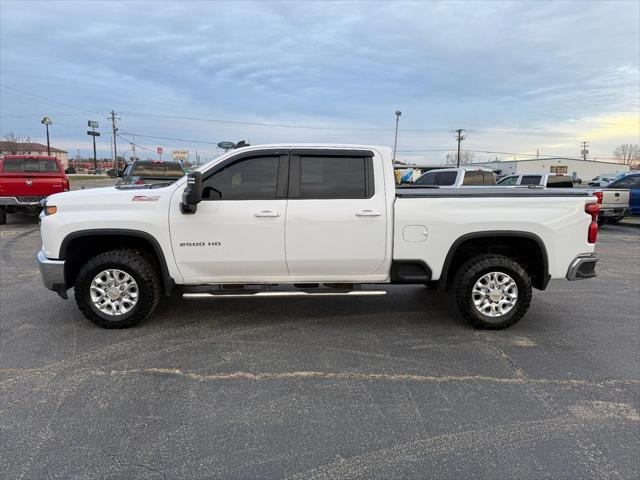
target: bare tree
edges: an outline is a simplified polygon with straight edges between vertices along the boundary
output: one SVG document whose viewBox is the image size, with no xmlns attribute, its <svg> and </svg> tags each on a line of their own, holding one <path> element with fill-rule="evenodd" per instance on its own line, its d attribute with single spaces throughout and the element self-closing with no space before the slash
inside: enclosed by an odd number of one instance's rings
<svg viewBox="0 0 640 480">
<path fill-rule="evenodd" d="M 613 155 L 619 163 L 626 165 L 631 165 L 640 163 L 640 146 L 637 144 L 621 144 L 613 151 Z"/>
<path fill-rule="evenodd" d="M 20 146 L 21 144 L 30 143 L 31 139 L 29 136 L 23 137 L 12 132 L 10 132 L 3 136 L 3 140 L 8 143 L 7 144 L 9 152 L 14 155 L 19 153 L 21 149 Z"/>
<path fill-rule="evenodd" d="M 469 151 L 462 150 L 460 153 L 460 165 L 470 163 L 474 160 L 474 153 Z M 448 164 L 457 165 L 457 152 L 450 152 L 446 154 L 446 163 Z"/>
</svg>

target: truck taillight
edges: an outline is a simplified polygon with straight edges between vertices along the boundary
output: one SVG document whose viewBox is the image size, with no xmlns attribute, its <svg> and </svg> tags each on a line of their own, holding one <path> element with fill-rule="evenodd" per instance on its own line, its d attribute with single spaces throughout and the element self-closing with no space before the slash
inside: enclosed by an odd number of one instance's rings
<svg viewBox="0 0 640 480">
<path fill-rule="evenodd" d="M 63 178 L 63 189 L 64 191 L 68 191 L 70 190 L 70 186 L 68 178 Z"/>
<path fill-rule="evenodd" d="M 603 200 L 603 192 L 601 191 L 596 191 L 595 193 L 594 191 L 594 196 L 598 197 L 597 198 L 597 202 L 598 204 L 602 204 Z"/>
<path fill-rule="evenodd" d="M 591 221 L 588 228 L 588 243 L 592 244 L 596 243 L 598 228 L 598 218 L 600 207 L 597 203 L 589 203 L 585 205 L 585 213 L 591 215 Z M 601 193 L 600 191 L 596 193 Z"/>
</svg>

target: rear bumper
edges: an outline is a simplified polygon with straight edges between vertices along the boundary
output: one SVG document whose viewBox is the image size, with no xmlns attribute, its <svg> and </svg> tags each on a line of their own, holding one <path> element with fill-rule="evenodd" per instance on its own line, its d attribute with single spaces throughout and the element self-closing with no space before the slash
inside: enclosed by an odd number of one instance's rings
<svg viewBox="0 0 640 480">
<path fill-rule="evenodd" d="M 42 250 L 37 253 L 37 260 L 41 274 L 44 286 L 49 289 L 58 293 L 61 297 L 66 298 L 65 265 L 65 261 L 48 259 Z"/>
<path fill-rule="evenodd" d="M 625 207 L 613 208 L 606 207 L 600 209 L 599 216 L 602 218 L 608 218 L 619 217 L 624 216 L 629 214 L 629 208 Z"/>
<path fill-rule="evenodd" d="M 598 275 L 595 268 L 599 258 L 596 254 L 592 253 L 588 254 L 580 254 L 573 260 L 569 267 L 566 278 L 571 281 L 592 278 Z"/>
<path fill-rule="evenodd" d="M 42 199 L 47 197 L 29 197 L 25 198 L 19 197 L 0 197 L 0 205 L 7 206 L 32 207 L 39 207 Z"/>
</svg>

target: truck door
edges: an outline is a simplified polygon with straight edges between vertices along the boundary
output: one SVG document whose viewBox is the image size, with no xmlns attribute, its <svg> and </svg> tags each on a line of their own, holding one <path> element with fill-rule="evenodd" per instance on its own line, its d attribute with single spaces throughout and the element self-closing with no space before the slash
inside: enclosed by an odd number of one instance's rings
<svg viewBox="0 0 640 480">
<path fill-rule="evenodd" d="M 203 196 L 195 214 L 184 215 L 179 212 L 179 199 L 174 198 L 170 218 L 171 238 L 175 259 L 181 273 L 187 282 L 203 282 L 256 280 L 256 277 L 287 276 L 284 245 L 284 228 L 287 202 L 286 197 L 288 166 L 288 149 L 256 152 L 248 152 L 226 160 L 203 175 Z"/>
<path fill-rule="evenodd" d="M 387 234 L 387 216 L 381 158 L 373 156 L 372 152 L 356 150 L 310 150 L 293 149 L 290 161 L 289 198 L 285 231 L 286 258 L 290 275 L 296 277 L 329 277 L 336 278 L 372 275 L 385 262 Z"/>
</svg>

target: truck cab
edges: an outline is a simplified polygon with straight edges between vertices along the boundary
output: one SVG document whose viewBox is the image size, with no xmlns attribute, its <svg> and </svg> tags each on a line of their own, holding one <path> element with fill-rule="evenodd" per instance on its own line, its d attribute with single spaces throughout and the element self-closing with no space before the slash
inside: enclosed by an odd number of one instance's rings
<svg viewBox="0 0 640 480">
<path fill-rule="evenodd" d="M 526 174 L 516 174 L 507 176 L 498 181 L 498 185 L 503 186 L 527 186 L 531 185 L 535 186 L 539 186 L 547 188 L 574 188 L 572 177 L 560 174 L 534 173 L 528 173 Z"/>
<path fill-rule="evenodd" d="M 425 173 L 414 182 L 415 185 L 427 185 L 456 188 L 475 186 L 479 186 L 496 185 L 496 179 L 495 174 L 492 170 L 484 168 L 464 167 L 459 168 L 447 168 L 430 170 Z"/>
</svg>

